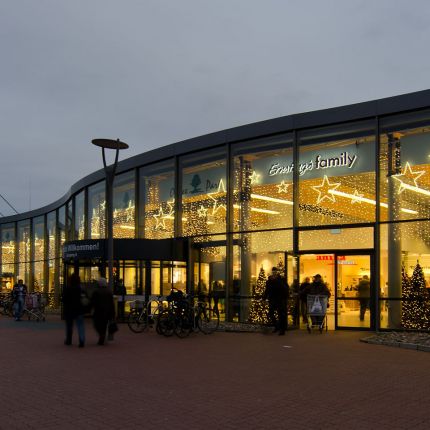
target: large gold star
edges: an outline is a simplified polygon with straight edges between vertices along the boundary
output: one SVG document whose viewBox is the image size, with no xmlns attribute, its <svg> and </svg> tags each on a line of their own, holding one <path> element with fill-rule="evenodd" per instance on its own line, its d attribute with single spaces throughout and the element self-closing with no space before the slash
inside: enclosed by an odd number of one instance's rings
<svg viewBox="0 0 430 430">
<path fill-rule="evenodd" d="M 310 187 L 315 190 L 318 194 L 317 205 L 325 199 L 327 199 L 333 202 L 335 202 L 336 201 L 334 195 L 330 191 L 335 190 L 342 184 L 338 183 L 330 183 L 328 179 L 327 175 L 324 175 L 323 181 L 321 185 L 315 186 Z"/>
<path fill-rule="evenodd" d="M 426 171 L 417 171 L 413 172 L 409 162 L 406 163 L 403 173 L 395 175 L 392 175 L 394 179 L 400 182 L 399 191 L 398 189 L 398 194 L 402 193 L 404 190 L 410 187 L 414 187 L 419 188 L 417 181 Z"/>
<path fill-rule="evenodd" d="M 163 211 L 162 207 L 160 207 L 158 213 L 153 215 L 156 221 L 156 224 L 155 229 L 159 229 L 158 228 L 162 229 L 166 229 L 164 212 Z"/>
<path fill-rule="evenodd" d="M 226 205 L 222 203 L 218 203 L 223 200 L 225 201 L 225 196 L 226 190 L 222 179 L 220 179 L 217 192 L 212 193 L 208 193 L 208 195 L 213 201 L 214 199 L 214 204 L 212 210 L 212 215 L 215 215 L 219 209 L 224 208 L 222 209 L 226 210 Z M 218 197 L 214 197 L 215 194 L 220 194 L 218 193 L 223 193 L 224 195 Z"/>
<path fill-rule="evenodd" d="M 276 185 L 276 186 L 278 189 L 278 193 L 287 193 L 288 191 L 288 187 L 292 184 L 290 183 L 286 183 L 283 179 L 280 184 Z"/>
</svg>

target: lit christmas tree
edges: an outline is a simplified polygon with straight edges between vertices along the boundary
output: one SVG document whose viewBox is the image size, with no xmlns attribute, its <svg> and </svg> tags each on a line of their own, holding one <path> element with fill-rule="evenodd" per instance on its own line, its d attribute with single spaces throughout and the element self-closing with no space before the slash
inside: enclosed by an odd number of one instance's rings
<svg viewBox="0 0 430 430">
<path fill-rule="evenodd" d="M 280 256 L 277 266 L 278 271 L 281 277 L 285 277 L 285 267 L 281 257 Z"/>
<path fill-rule="evenodd" d="M 249 314 L 249 320 L 251 323 L 266 324 L 268 323 L 268 305 L 267 301 L 262 299 L 263 294 L 265 290 L 266 284 L 266 275 L 263 267 L 261 267 L 257 281 L 255 289 L 251 303 Z"/>
<path fill-rule="evenodd" d="M 402 269 L 402 296 L 403 300 L 402 307 L 402 324 L 404 328 L 413 329 L 426 329 L 430 328 L 430 310 L 428 304 L 428 294 L 425 285 L 425 280 L 423 271 L 418 262 L 410 279 L 405 272 L 404 266 Z"/>
</svg>

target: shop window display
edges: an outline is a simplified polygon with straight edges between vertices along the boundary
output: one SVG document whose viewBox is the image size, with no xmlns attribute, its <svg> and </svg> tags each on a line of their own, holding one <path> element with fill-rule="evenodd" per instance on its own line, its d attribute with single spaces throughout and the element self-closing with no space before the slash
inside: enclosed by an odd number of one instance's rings
<svg viewBox="0 0 430 430">
<path fill-rule="evenodd" d="M 33 262 L 32 266 L 33 272 L 33 291 L 44 292 L 45 288 L 45 279 L 44 272 L 45 264 L 44 245 L 45 247 L 44 231 L 45 225 L 43 216 L 33 219 Z"/>
<path fill-rule="evenodd" d="M 83 191 L 75 196 L 75 216 L 74 221 L 75 225 L 74 240 L 81 240 L 85 239 L 85 192 Z"/>
<path fill-rule="evenodd" d="M 106 220 L 106 194 L 105 181 L 103 181 L 89 187 L 88 188 L 88 211 L 87 215 L 88 221 L 88 239 L 101 239 L 105 238 L 107 221 Z"/>
<path fill-rule="evenodd" d="M 374 122 L 370 121 L 349 126 L 329 127 L 300 133 L 299 172 L 299 222 L 301 226 L 374 222 L 375 218 L 376 197 L 375 192 L 375 147 Z"/>
<path fill-rule="evenodd" d="M 17 275 L 18 279 L 22 279 L 29 288 L 30 266 L 30 220 L 25 220 L 23 221 L 19 221 L 17 226 L 18 230 L 18 268 Z"/>
<path fill-rule="evenodd" d="M 52 293 L 55 289 L 55 279 L 57 267 L 58 267 L 56 257 L 57 236 L 56 231 L 56 212 L 54 211 L 47 214 L 47 242 L 48 258 L 47 262 L 48 266 L 48 281 L 47 279 L 48 292 Z"/>
<path fill-rule="evenodd" d="M 135 174 L 134 170 L 130 172 L 115 176 L 113 188 L 113 234 L 114 238 L 135 238 Z"/>
<path fill-rule="evenodd" d="M 15 272 L 15 226 L 14 222 L 9 224 L 3 224 L 1 227 L 1 274 L 0 272 L 1 280 L 1 291 L 6 292 L 10 290 L 13 286 L 13 279 Z"/>
<path fill-rule="evenodd" d="M 139 223 L 142 237 L 150 239 L 157 239 L 170 238 L 174 236 L 175 222 L 175 185 L 174 166 L 173 159 L 169 161 L 148 166 L 140 170 L 140 190 L 141 196 L 140 200 L 141 208 L 141 219 Z"/>
</svg>

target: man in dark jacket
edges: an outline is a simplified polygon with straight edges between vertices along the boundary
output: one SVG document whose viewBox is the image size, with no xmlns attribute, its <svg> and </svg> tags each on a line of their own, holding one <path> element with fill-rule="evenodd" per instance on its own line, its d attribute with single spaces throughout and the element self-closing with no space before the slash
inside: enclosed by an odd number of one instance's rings
<svg viewBox="0 0 430 430">
<path fill-rule="evenodd" d="M 370 281 L 368 276 L 364 275 L 362 279 L 359 281 L 358 288 L 358 294 L 360 305 L 360 321 L 363 321 L 365 316 L 366 311 L 369 306 L 370 296 Z"/>
<path fill-rule="evenodd" d="M 284 279 L 280 275 L 276 267 L 272 267 L 272 273 L 266 282 L 266 287 L 262 298 L 269 301 L 269 310 L 268 317 L 274 327 L 274 332 L 279 331 L 279 335 L 284 335 L 285 333 L 287 316 L 288 286 Z M 277 315 L 277 319 L 275 315 L 275 311 Z"/>
<path fill-rule="evenodd" d="M 299 291 L 300 307 L 300 311 L 302 318 L 303 323 L 307 324 L 307 301 L 306 303 L 307 298 L 306 297 L 307 291 L 310 287 L 311 283 L 310 282 L 310 277 L 306 277 L 302 283 L 300 284 Z"/>
<path fill-rule="evenodd" d="M 15 284 L 12 290 L 12 295 L 14 314 L 16 321 L 20 321 L 25 305 L 25 301 L 27 292 L 27 288 L 24 283 L 22 279 L 19 279 L 17 284 Z"/>
<path fill-rule="evenodd" d="M 84 347 L 85 343 L 85 339 L 84 316 L 85 310 L 82 304 L 81 299 L 82 292 L 80 284 L 80 277 L 74 272 L 68 279 L 66 286 L 63 291 L 62 297 L 63 307 L 63 311 L 66 327 L 66 338 L 64 342 L 65 345 L 72 345 L 73 327 L 74 322 L 76 321 L 79 339 L 79 347 Z"/>
<path fill-rule="evenodd" d="M 313 282 L 306 288 L 305 292 L 306 300 L 308 295 L 312 295 L 327 296 L 327 307 L 328 305 L 328 300 L 331 295 L 330 291 L 325 283 L 324 283 L 320 274 L 316 274 L 313 278 Z M 321 325 L 324 319 L 324 316 L 313 316 L 311 318 L 313 324 Z"/>
<path fill-rule="evenodd" d="M 107 280 L 104 278 L 100 278 L 98 288 L 96 288 L 92 296 L 92 304 L 94 309 L 93 318 L 94 326 L 99 337 L 98 345 L 104 345 L 109 321 L 113 321 L 115 317 L 115 312 L 114 308 L 113 295 L 107 284 Z"/>
</svg>

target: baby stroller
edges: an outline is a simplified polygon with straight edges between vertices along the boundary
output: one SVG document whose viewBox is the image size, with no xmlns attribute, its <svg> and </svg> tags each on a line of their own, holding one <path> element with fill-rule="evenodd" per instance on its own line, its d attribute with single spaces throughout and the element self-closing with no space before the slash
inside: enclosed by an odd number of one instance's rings
<svg viewBox="0 0 430 430">
<path fill-rule="evenodd" d="M 25 302 L 24 314 L 28 316 L 28 320 L 34 320 L 38 322 L 41 321 L 45 321 L 45 317 L 44 310 L 46 303 L 44 298 L 41 293 L 35 292 L 26 295 Z"/>
<path fill-rule="evenodd" d="M 307 295 L 307 329 L 310 334 L 313 329 L 319 329 L 320 333 L 323 333 L 324 327 L 327 332 L 327 315 L 326 317 L 327 309 L 327 296 L 323 295 Z"/>
</svg>

